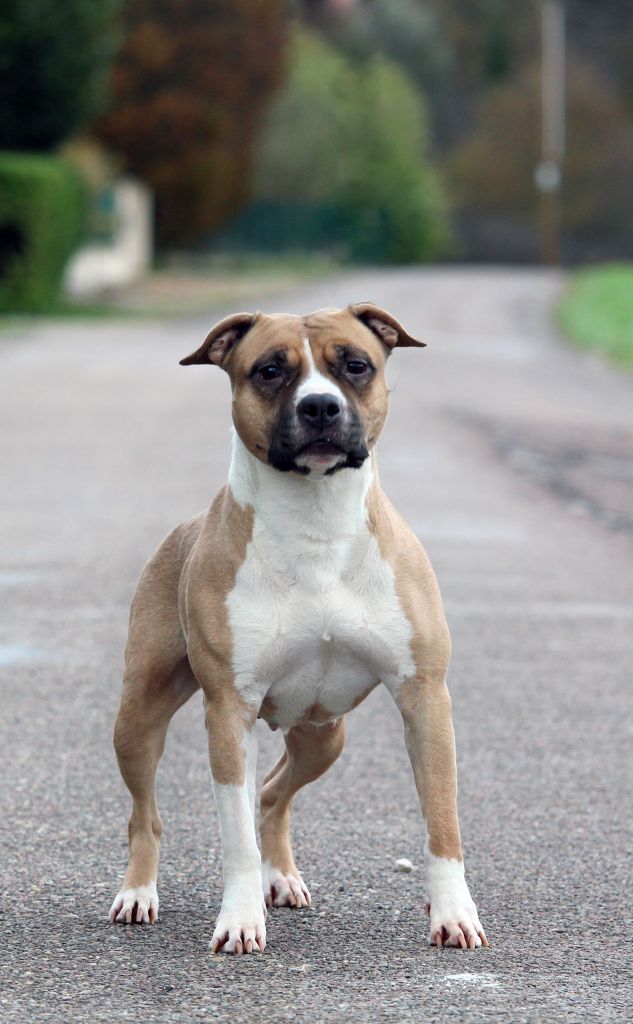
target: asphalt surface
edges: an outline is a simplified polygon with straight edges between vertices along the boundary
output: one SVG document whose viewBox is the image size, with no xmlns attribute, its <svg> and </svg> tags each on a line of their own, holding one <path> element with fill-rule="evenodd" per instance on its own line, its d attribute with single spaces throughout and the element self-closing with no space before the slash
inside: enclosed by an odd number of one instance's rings
<svg viewBox="0 0 633 1024">
<path fill-rule="evenodd" d="M 160 881 L 161 916 L 155 927 L 110 927 L 107 913 L 125 863 L 129 801 L 116 768 L 110 737 L 118 700 L 128 606 L 141 565 L 172 526 L 206 505 L 225 478 L 229 451 L 229 388 L 221 371 L 177 365 L 201 341 L 211 318 L 158 323 L 60 323 L 0 337 L 1 527 L 0 618 L 0 1021 L 87 1021 L 629 1021 L 633 1015 L 631 893 L 631 670 L 633 651 L 633 379 L 567 347 L 551 328 L 550 311 L 562 281 L 557 275 L 533 271 L 429 270 L 363 273 L 317 284 L 263 306 L 296 312 L 368 298 L 383 304 L 429 342 L 427 350 L 396 352 L 391 361 L 392 413 L 379 447 L 382 484 L 425 543 L 438 573 L 455 645 L 450 681 L 458 746 L 461 820 L 468 878 L 492 947 L 472 953 L 427 947 L 419 811 L 396 710 L 379 691 L 350 716 L 346 752 L 328 774 L 299 795 L 293 820 L 297 860 L 313 893 L 312 911 L 272 913 L 265 955 L 232 959 L 207 952 L 222 888 L 219 837 L 212 801 L 200 700 L 196 696 L 173 722 L 159 776 L 159 800 L 165 824 Z M 262 728 L 260 766 L 264 772 L 280 747 L 280 737 Z M 402 856 L 416 865 L 411 875 L 392 870 Z"/>
</svg>

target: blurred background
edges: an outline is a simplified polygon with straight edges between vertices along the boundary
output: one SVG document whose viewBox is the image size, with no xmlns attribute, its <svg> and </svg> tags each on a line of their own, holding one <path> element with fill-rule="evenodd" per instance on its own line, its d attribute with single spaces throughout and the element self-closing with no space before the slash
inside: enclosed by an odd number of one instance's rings
<svg viewBox="0 0 633 1024">
<path fill-rule="evenodd" d="M 633 250 L 633 4 L 628 0 L 534 0 L 518 5 L 496 0 L 174 0 L 5 0 L 0 18 L 0 312 L 50 312 L 77 302 L 184 308 L 207 302 L 211 282 L 229 299 L 236 268 L 248 268 L 255 281 L 345 264 L 398 264 L 434 261 L 577 265 L 619 260 L 590 281 L 623 303 L 633 281 L 624 264 Z"/>
</svg>

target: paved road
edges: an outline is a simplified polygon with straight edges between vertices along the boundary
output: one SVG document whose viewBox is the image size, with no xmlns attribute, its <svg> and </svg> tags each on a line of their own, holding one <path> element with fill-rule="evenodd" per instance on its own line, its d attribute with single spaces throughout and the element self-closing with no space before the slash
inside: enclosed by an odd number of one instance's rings
<svg viewBox="0 0 633 1024">
<path fill-rule="evenodd" d="M 394 354 L 392 415 L 380 447 L 382 482 L 430 550 L 442 587 L 456 648 L 451 677 L 458 745 L 461 820 L 470 880 L 492 947 L 472 954 L 426 947 L 419 814 L 396 711 L 379 691 L 351 715 L 347 750 L 331 772 L 297 799 L 294 830 L 299 861 L 315 897 L 311 912 L 277 911 L 269 925 L 269 946 L 262 958 L 212 958 L 206 950 L 220 896 L 221 867 L 199 699 L 195 698 L 174 721 L 159 779 L 165 830 L 159 924 L 152 928 L 110 928 L 105 918 L 124 863 L 129 803 L 115 766 L 109 738 L 117 701 L 128 604 L 141 564 L 172 525 L 206 505 L 226 475 L 230 394 L 222 373 L 176 365 L 199 341 L 208 322 L 57 324 L 0 340 L 1 526 L 0 722 L 0 1019 L 5 1022 L 148 1020 L 155 1021 L 629 1021 L 633 1013 L 631 940 L 631 667 L 633 652 L 633 380 L 564 346 L 550 328 L 550 307 L 562 283 L 555 274 L 458 269 L 357 274 L 301 290 L 274 304 L 295 311 L 369 298 L 384 304 L 429 342 L 429 349 Z M 264 730 L 261 769 L 270 765 L 280 738 Z M 410 876 L 392 871 L 399 856 L 417 865 Z"/>
</svg>

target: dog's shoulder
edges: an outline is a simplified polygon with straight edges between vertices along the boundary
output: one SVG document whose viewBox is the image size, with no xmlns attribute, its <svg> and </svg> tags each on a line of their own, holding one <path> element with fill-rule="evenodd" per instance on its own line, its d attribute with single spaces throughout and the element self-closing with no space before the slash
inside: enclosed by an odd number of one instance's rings
<svg viewBox="0 0 633 1024">
<path fill-rule="evenodd" d="M 229 486 L 225 485 L 219 492 L 208 510 L 202 515 L 197 535 L 182 568 L 180 587 L 180 605 L 187 621 L 210 621 L 225 614 L 223 609 L 227 596 L 234 586 L 237 573 L 246 556 L 247 547 L 252 535 L 254 514 L 250 506 L 242 505 L 236 500 Z"/>
<path fill-rule="evenodd" d="M 412 645 L 416 651 L 418 659 L 448 661 L 450 654 L 450 638 L 437 579 L 423 544 L 384 493 L 378 486 L 372 486 L 367 497 L 367 507 L 369 528 L 376 538 L 381 556 L 393 571 L 395 590 L 404 614 L 412 627 Z"/>
</svg>

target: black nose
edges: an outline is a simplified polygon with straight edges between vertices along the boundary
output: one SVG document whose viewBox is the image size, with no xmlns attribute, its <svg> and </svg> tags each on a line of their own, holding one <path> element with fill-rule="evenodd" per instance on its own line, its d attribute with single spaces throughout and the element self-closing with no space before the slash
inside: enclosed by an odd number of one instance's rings
<svg viewBox="0 0 633 1024">
<path fill-rule="evenodd" d="M 333 394 L 317 394 L 306 395 L 298 404 L 297 411 L 300 418 L 311 427 L 321 430 L 330 427 L 340 418 L 342 411 L 341 401 Z"/>
</svg>

